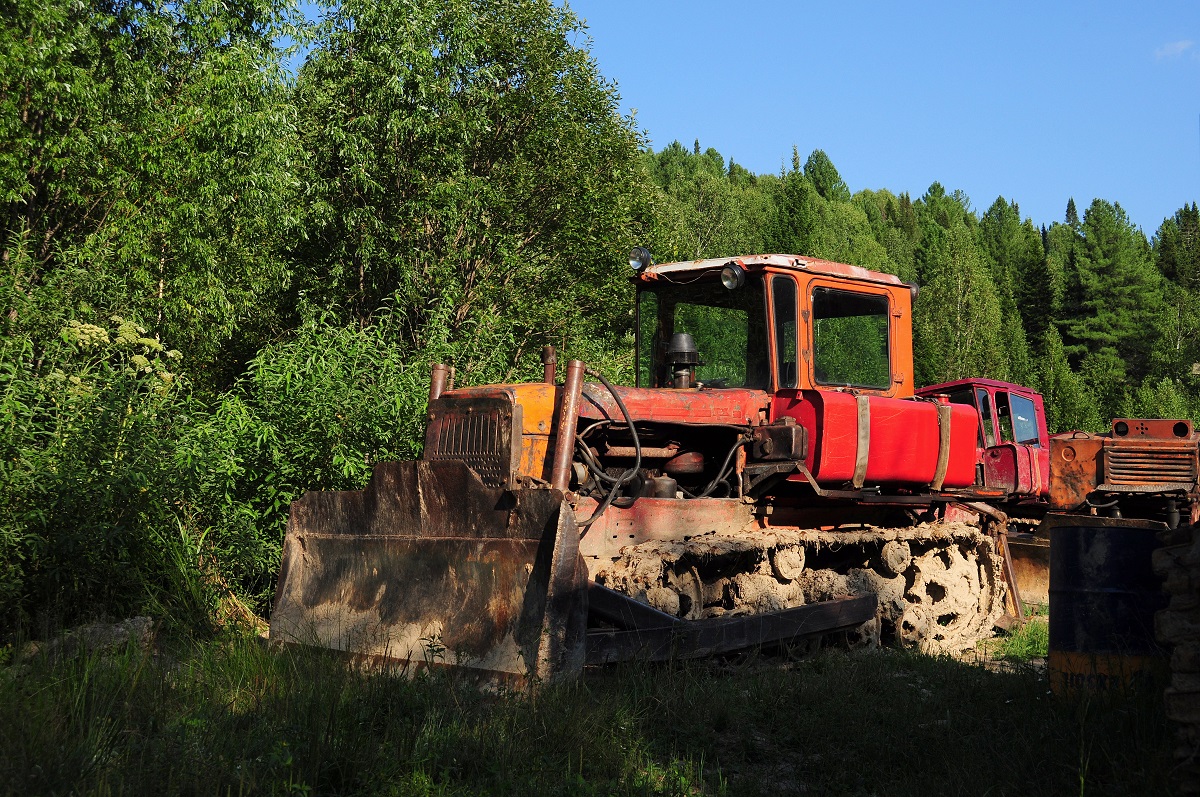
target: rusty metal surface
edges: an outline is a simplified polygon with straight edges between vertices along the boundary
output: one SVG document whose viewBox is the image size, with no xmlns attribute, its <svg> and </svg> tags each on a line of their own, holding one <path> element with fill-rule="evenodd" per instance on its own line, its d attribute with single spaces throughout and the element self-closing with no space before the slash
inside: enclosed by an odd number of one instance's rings
<svg viewBox="0 0 1200 797">
<path fill-rule="evenodd" d="M 755 525 L 753 506 L 736 499 L 716 499 L 692 500 L 642 497 L 627 508 L 611 506 L 588 530 L 580 541 L 580 553 L 587 559 L 609 562 L 618 557 L 622 547 L 652 541 L 681 541 L 707 533 L 734 533 Z M 591 498 L 579 500 L 576 510 L 580 517 L 589 517 L 598 504 Z"/>
<path fill-rule="evenodd" d="M 520 440 L 522 424 L 522 406 L 504 398 L 444 395 L 429 402 L 424 459 L 437 462 L 462 462 L 469 466 L 488 487 L 500 487 L 509 485 L 518 466 L 520 446 L 514 444 Z"/>
<path fill-rule="evenodd" d="M 877 596 L 871 595 L 825 601 L 771 613 L 688 621 L 665 626 L 632 630 L 588 633 L 587 642 L 587 664 L 605 664 L 632 660 L 655 661 L 709 656 L 797 640 L 853 628 L 875 618 L 878 605 Z"/>
<path fill-rule="evenodd" d="M 1141 439 L 1114 439 L 1107 441 L 1102 453 L 1102 473 L 1104 481 L 1098 488 L 1119 491 L 1123 488 L 1141 488 L 1148 492 L 1187 491 L 1197 483 L 1198 452 L 1196 443 L 1178 443 L 1172 440 Z"/>
<path fill-rule="evenodd" d="M 579 415 L 580 396 L 585 368 L 584 362 L 577 360 L 572 360 L 567 363 L 566 377 L 554 431 L 556 438 L 550 483 L 556 490 L 564 491 L 568 488 L 571 474 L 575 440 L 575 432 Z"/>
<path fill-rule="evenodd" d="M 1052 508 L 1060 510 L 1073 510 L 1083 506 L 1088 496 L 1100 482 L 1099 457 L 1104 438 L 1082 432 L 1068 434 L 1050 439 L 1050 481 L 1049 503 Z"/>
<path fill-rule="evenodd" d="M 1149 419 L 1115 418 L 1112 423 L 1113 437 L 1134 439 L 1141 438 L 1155 438 L 1165 440 L 1189 440 L 1193 434 L 1193 427 L 1190 420 L 1174 419 Z"/>
<path fill-rule="evenodd" d="M 428 397 L 428 401 L 432 402 L 440 397 L 445 390 L 449 376 L 449 367 L 441 363 L 432 365 L 430 389 Z"/>
<path fill-rule="evenodd" d="M 1188 422 L 1150 419 L 1116 419 L 1113 433 L 1100 435 L 1077 432 L 1052 438 L 1050 448 L 1050 506 L 1056 509 L 1073 510 L 1083 506 L 1091 494 L 1126 494 L 1195 493 L 1200 477 L 1200 442 Z"/>
<path fill-rule="evenodd" d="M 1021 597 L 1026 604 L 1034 607 L 1049 603 L 1049 540 L 1029 534 L 1011 533 L 1007 535 L 1007 549 Z"/>
<path fill-rule="evenodd" d="M 557 357 L 556 351 L 554 345 L 547 345 L 542 347 L 541 356 L 541 361 L 543 365 L 543 382 L 550 385 L 555 384 Z"/>
<path fill-rule="evenodd" d="M 464 464 L 453 462 L 410 462 L 377 464 L 370 486 L 364 491 L 310 493 L 293 503 L 271 623 L 271 638 L 402 663 L 449 665 L 514 679 L 571 677 L 581 671 L 586 620 L 586 567 L 578 555 L 578 528 L 561 492 L 549 489 L 508 491 L 484 486 Z"/>
<path fill-rule="evenodd" d="M 680 447 L 678 442 L 672 442 L 667 445 L 658 447 L 648 446 L 641 446 L 640 453 L 643 460 L 650 459 L 671 459 L 680 453 Z M 609 457 L 632 459 L 637 455 L 638 449 L 633 446 L 617 446 L 605 443 L 604 456 Z"/>
</svg>

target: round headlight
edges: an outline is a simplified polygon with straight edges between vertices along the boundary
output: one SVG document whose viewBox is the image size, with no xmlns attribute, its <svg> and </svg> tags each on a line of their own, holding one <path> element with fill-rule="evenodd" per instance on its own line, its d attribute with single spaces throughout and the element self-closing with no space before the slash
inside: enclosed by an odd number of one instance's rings
<svg viewBox="0 0 1200 797">
<path fill-rule="evenodd" d="M 638 246 L 631 249 L 629 262 L 632 269 L 636 271 L 640 271 L 653 264 L 653 259 L 649 250 L 643 247 Z"/>
<path fill-rule="evenodd" d="M 742 287 L 745 282 L 745 270 L 735 263 L 731 263 L 722 269 L 721 274 L 721 279 L 722 283 L 726 289 L 733 290 Z"/>
</svg>

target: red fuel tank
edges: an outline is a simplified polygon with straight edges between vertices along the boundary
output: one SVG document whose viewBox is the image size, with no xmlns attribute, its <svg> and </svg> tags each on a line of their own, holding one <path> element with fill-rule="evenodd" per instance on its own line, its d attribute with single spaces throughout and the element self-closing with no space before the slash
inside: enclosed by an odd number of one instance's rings
<svg viewBox="0 0 1200 797">
<path fill-rule="evenodd" d="M 845 391 L 782 391 L 776 395 L 772 410 L 773 418 L 791 416 L 808 430 L 810 443 L 806 466 L 822 486 L 833 486 L 855 481 L 856 473 L 866 466 L 861 481 L 866 485 L 929 487 L 936 482 L 943 446 L 947 447 L 942 489 L 961 488 L 974 485 L 978 415 L 973 407 L 958 404 L 944 405 L 949 424 L 943 433 L 939 423 L 939 405 L 932 401 L 849 394 Z M 801 480 L 804 476 L 794 475 L 788 479 Z"/>
</svg>

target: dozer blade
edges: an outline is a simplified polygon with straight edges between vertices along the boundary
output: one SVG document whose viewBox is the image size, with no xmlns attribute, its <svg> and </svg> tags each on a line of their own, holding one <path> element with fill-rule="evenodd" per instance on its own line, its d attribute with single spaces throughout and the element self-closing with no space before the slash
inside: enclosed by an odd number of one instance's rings
<svg viewBox="0 0 1200 797">
<path fill-rule="evenodd" d="M 365 491 L 311 492 L 292 504 L 270 630 L 271 638 L 343 651 L 366 660 L 424 667 L 445 665 L 467 669 L 488 679 L 517 684 L 578 676 L 584 663 L 587 608 L 587 569 L 578 552 L 579 531 L 572 511 L 559 490 L 489 488 L 462 462 L 417 462 L 378 463 Z"/>
<path fill-rule="evenodd" d="M 1007 545 L 1021 598 L 1028 608 L 1035 608 L 1049 603 L 1049 556 L 1050 544 L 1048 538 L 1026 533 L 1009 533 L 1007 537 Z"/>
</svg>

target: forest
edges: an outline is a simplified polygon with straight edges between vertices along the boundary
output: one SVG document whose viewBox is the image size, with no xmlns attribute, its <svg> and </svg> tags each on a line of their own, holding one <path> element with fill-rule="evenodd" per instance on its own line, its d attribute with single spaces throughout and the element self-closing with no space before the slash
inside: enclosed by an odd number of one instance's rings
<svg viewBox="0 0 1200 797">
<path fill-rule="evenodd" d="M 914 321 L 917 384 L 981 375 L 1031 385 L 1044 393 L 1053 430 L 1103 430 L 1114 416 L 1200 417 L 1200 209 L 1186 203 L 1147 237 L 1112 198 L 1064 199 L 1064 218 L 1036 223 L 1004 196 L 981 204 L 936 182 L 921 195 L 849 187 L 819 147 L 775 174 L 754 174 L 700 141 L 653 150 L 592 58 L 578 17 L 548 0 L 341 0 L 308 22 L 291 0 L 0 2 L 0 633 L 31 633 L 94 617 L 147 613 L 193 629 L 252 620 L 269 612 L 288 504 L 306 490 L 360 487 L 376 461 L 419 455 L 430 363 L 453 363 L 459 385 L 539 378 L 539 348 L 548 343 L 626 383 L 633 379 L 633 299 L 625 253 L 646 245 L 659 261 L 765 252 L 804 254 L 889 272 L 921 285 Z"/>
</svg>

